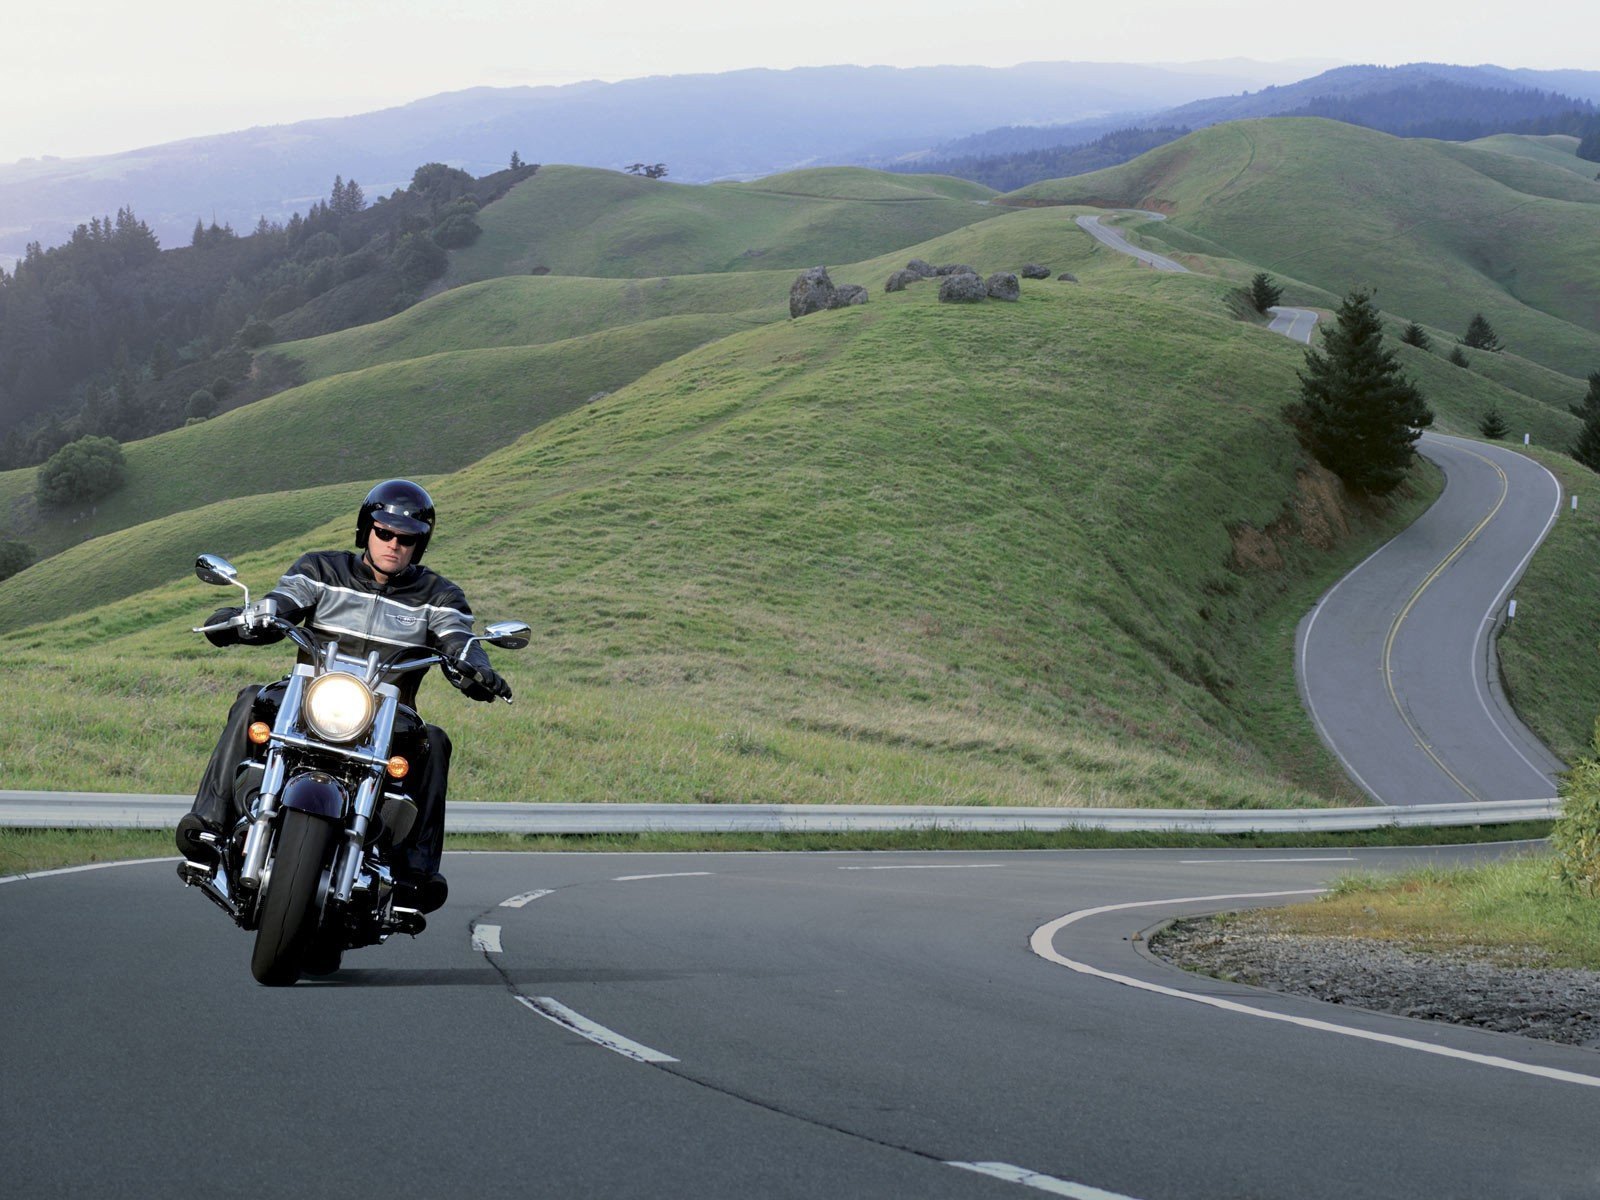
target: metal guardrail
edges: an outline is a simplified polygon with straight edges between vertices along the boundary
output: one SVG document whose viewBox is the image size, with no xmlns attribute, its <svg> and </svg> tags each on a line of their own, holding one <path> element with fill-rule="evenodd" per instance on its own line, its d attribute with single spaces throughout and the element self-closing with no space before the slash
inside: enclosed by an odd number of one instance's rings
<svg viewBox="0 0 1600 1200">
<path fill-rule="evenodd" d="M 938 830 L 981 832 L 1089 830 L 1223 834 L 1357 831 L 1397 827 L 1457 827 L 1552 819 L 1559 814 L 1560 801 L 1552 798 L 1493 802 L 1330 809 L 1284 809 L 1196 810 L 945 806 L 626 804 L 581 804 L 452 802 L 447 809 L 447 830 L 454 833 L 587 834 L 662 832 L 719 833 L 742 832 L 846 832 Z M 193 802 L 190 796 L 0 791 L 0 826 L 43 828 L 172 828 Z"/>
</svg>

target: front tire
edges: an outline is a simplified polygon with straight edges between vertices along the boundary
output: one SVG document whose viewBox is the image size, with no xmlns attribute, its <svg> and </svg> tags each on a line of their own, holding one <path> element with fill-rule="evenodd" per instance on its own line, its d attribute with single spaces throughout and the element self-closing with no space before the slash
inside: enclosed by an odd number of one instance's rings
<svg viewBox="0 0 1600 1200">
<path fill-rule="evenodd" d="M 330 821 L 293 809 L 285 810 L 267 891 L 261 902 L 261 914 L 251 966 L 253 977 L 266 986 L 290 986 L 299 978 L 313 944 L 321 914 L 317 901 L 323 874 L 329 864 L 338 830 Z"/>
</svg>

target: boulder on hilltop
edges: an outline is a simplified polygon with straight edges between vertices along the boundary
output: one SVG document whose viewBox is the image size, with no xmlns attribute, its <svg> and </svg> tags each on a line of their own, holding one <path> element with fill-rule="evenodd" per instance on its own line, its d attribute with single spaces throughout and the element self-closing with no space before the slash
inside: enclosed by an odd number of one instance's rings
<svg viewBox="0 0 1600 1200">
<path fill-rule="evenodd" d="M 914 258 L 906 264 L 905 270 L 916 274 L 917 278 L 926 278 L 935 276 L 938 272 L 933 265 L 919 258 Z"/>
<path fill-rule="evenodd" d="M 953 303 L 975 303 L 983 301 L 988 294 L 983 280 L 974 272 L 947 275 L 941 280 L 938 298 L 940 302 Z"/>
<path fill-rule="evenodd" d="M 831 307 L 833 298 L 836 290 L 824 266 L 818 266 L 807 270 L 798 275 L 791 286 L 789 305 L 791 318 L 796 318 Z"/>
<path fill-rule="evenodd" d="M 840 308 L 867 303 L 869 295 L 868 289 L 862 285 L 850 284 L 844 284 L 836 286 L 828 304 L 828 308 Z"/>
<path fill-rule="evenodd" d="M 1022 278 L 1031 279 L 1049 279 L 1051 272 L 1048 267 L 1035 263 L 1028 263 L 1021 268 L 1019 273 Z"/>
<path fill-rule="evenodd" d="M 964 264 L 946 264 L 935 268 L 934 274 L 938 276 L 945 276 L 965 274 L 978 275 L 977 268 Z"/>
<path fill-rule="evenodd" d="M 1069 272 L 1063 272 L 1057 276 L 1057 280 L 1076 283 L 1078 280 L 1076 276 Z"/>
<path fill-rule="evenodd" d="M 904 290 L 909 284 L 917 282 L 926 277 L 912 269 L 908 268 L 896 271 L 890 275 L 885 285 L 885 292 L 894 292 Z"/>
<path fill-rule="evenodd" d="M 1020 299 L 1020 285 L 1017 274 L 1010 272 L 997 272 L 992 274 L 985 280 L 984 284 L 987 295 L 992 298 L 1005 301 L 1016 301 Z"/>
</svg>

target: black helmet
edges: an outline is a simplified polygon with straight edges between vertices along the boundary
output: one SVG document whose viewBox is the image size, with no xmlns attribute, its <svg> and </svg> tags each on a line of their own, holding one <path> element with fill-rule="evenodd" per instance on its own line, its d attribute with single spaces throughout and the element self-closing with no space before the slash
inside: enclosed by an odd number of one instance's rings
<svg viewBox="0 0 1600 1200">
<path fill-rule="evenodd" d="M 365 550 L 375 515 L 381 514 L 383 525 L 398 532 L 417 535 L 416 550 L 411 560 L 413 564 L 420 561 L 431 537 L 436 518 L 434 503 L 429 495 L 420 485 L 405 479 L 391 479 L 378 484 L 368 493 L 359 510 L 355 541 L 358 549 Z"/>
</svg>

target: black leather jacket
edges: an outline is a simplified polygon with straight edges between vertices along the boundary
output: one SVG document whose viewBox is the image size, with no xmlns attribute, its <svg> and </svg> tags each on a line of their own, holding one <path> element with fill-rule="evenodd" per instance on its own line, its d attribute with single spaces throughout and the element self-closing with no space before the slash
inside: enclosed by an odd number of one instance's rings
<svg viewBox="0 0 1600 1200">
<path fill-rule="evenodd" d="M 428 568 L 412 564 L 380 585 L 362 556 L 350 551 L 315 551 L 301 556 L 268 594 L 281 617 L 339 641 L 341 652 L 363 657 L 375 649 L 384 664 L 423 649 L 441 649 L 455 656 L 472 633 L 472 612 L 460 587 Z M 414 671 L 395 678 L 402 703 L 413 706 L 424 671 Z M 473 644 L 467 660 L 481 670 L 491 665 L 480 644 Z M 248 634 L 236 640 L 260 642 L 279 639 Z"/>
</svg>

